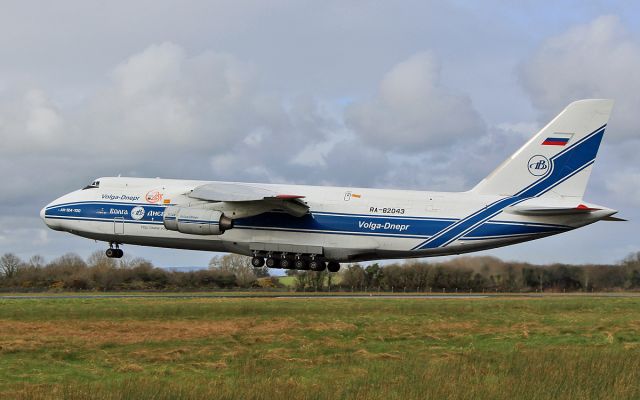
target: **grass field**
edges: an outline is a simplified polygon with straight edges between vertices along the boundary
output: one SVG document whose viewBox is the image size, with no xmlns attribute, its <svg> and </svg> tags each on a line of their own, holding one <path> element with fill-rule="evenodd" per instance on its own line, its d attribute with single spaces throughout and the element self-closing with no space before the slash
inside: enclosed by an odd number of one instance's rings
<svg viewBox="0 0 640 400">
<path fill-rule="evenodd" d="M 640 398 L 640 298 L 552 297 L 548 298 L 426 299 L 73 299 L 0 300 L 0 398 L 188 399 L 192 398 L 253 399 L 631 399 Z"/>
</svg>

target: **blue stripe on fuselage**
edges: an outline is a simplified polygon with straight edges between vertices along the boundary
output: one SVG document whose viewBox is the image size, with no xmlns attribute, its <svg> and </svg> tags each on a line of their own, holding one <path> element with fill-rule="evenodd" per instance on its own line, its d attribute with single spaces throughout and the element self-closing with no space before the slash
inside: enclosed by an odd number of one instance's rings
<svg viewBox="0 0 640 400">
<path fill-rule="evenodd" d="M 455 223 L 457 220 L 444 218 L 387 216 L 322 212 L 313 212 L 302 217 L 296 217 L 280 212 L 270 212 L 261 215 L 234 220 L 234 226 L 240 229 L 273 230 L 318 233 L 361 235 L 402 238 L 420 238 L 425 239 L 437 232 Z M 137 219 L 131 218 L 131 210 L 141 205 L 135 204 L 100 202 L 80 202 L 50 207 L 46 210 L 46 217 L 56 219 L 112 222 L 115 217 L 127 223 L 142 224 L 162 224 L 162 214 L 165 206 L 157 205 L 143 205 L 145 212 L 143 218 Z M 492 221 L 489 228 L 492 235 L 504 231 L 505 236 L 517 233 L 537 233 L 542 231 L 557 232 L 559 227 L 539 224 L 530 224 L 513 221 Z"/>
</svg>

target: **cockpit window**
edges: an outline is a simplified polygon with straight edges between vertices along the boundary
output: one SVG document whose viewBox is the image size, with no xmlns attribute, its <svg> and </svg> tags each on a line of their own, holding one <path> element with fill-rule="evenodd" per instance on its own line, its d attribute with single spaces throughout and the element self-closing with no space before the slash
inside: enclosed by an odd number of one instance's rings
<svg viewBox="0 0 640 400">
<path fill-rule="evenodd" d="M 96 180 L 97 181 L 94 181 L 90 184 L 83 188 L 83 190 L 97 188 L 99 188 L 100 182 Z"/>
</svg>

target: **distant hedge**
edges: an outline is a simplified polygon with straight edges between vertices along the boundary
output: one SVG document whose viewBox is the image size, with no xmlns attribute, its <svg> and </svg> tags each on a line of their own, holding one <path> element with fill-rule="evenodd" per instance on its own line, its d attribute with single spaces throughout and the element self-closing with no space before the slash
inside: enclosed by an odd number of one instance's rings
<svg viewBox="0 0 640 400">
<path fill-rule="evenodd" d="M 302 291 L 313 290 L 374 291 L 397 292 L 488 292 L 583 291 L 640 290 L 640 252 L 632 254 L 619 263 L 611 265 L 576 265 L 556 264 L 544 266 L 518 262 L 506 262 L 493 257 L 461 257 L 442 262 L 426 261 L 409 261 L 382 266 L 376 263 L 365 266 L 357 264 L 345 265 L 337 275 L 326 272 L 294 271 L 289 270 L 287 274 L 295 276 L 293 289 Z M 276 277 L 270 277 L 267 268 L 254 270 L 249 263 L 250 258 L 231 254 L 212 258 L 208 269 L 188 272 L 162 269 L 143 259 L 109 259 L 101 252 L 96 252 L 86 260 L 74 254 L 67 254 L 47 263 L 40 255 L 24 261 L 9 252 L 0 257 L 0 290 L 41 291 L 46 290 L 95 291 L 133 291 L 247 289 L 276 290 L 285 288 Z"/>
</svg>

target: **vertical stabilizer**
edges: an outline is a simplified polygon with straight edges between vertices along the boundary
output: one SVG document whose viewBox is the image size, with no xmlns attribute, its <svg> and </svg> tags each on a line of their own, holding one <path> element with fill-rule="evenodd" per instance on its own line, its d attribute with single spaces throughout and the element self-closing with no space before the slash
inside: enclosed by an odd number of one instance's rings
<svg viewBox="0 0 640 400">
<path fill-rule="evenodd" d="M 476 186 L 472 191 L 481 194 L 530 197 L 549 196 L 582 198 L 590 175 L 592 165 L 596 157 L 613 104 L 613 100 L 599 99 L 590 99 L 573 102 L 534 136 L 529 141 Z"/>
</svg>

